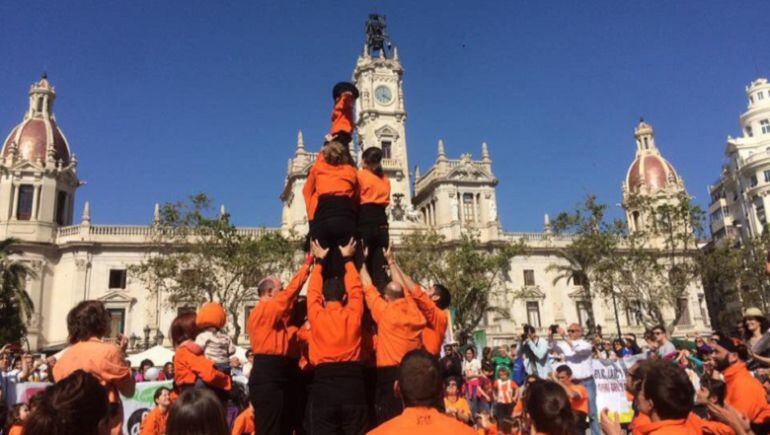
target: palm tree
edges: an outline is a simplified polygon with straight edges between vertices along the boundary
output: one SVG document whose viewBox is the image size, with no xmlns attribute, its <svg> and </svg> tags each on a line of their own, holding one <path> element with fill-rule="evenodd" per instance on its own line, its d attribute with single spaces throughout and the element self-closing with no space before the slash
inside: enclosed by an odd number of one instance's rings
<svg viewBox="0 0 770 435">
<path fill-rule="evenodd" d="M 556 275 L 553 280 L 553 285 L 555 285 L 560 281 L 564 280 L 569 284 L 571 280 L 575 285 L 582 285 L 584 293 L 588 303 L 587 311 L 588 317 L 586 321 L 588 328 L 588 335 L 592 334 L 595 326 L 595 322 L 592 303 L 592 293 L 591 282 L 589 277 L 595 265 L 596 261 L 595 256 L 588 251 L 578 246 L 580 244 L 574 243 L 565 248 L 556 251 L 557 256 L 566 261 L 566 264 L 562 263 L 552 263 L 546 269 L 547 272 L 555 272 Z"/>
<path fill-rule="evenodd" d="M 26 322 L 30 319 L 34 309 L 34 304 L 25 288 L 26 277 L 35 277 L 34 271 L 26 264 L 11 256 L 16 253 L 11 250 L 11 246 L 19 241 L 10 237 L 0 242 L 0 343 L 17 342 L 26 332 Z"/>
</svg>

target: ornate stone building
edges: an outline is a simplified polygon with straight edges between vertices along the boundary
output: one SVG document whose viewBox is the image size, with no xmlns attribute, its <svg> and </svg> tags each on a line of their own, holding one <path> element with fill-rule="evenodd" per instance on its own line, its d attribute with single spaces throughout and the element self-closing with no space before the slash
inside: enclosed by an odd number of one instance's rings
<svg viewBox="0 0 770 435">
<path fill-rule="evenodd" d="M 760 235 L 768 221 L 767 211 L 770 206 L 770 122 L 770 84 L 766 78 L 759 78 L 746 87 L 746 93 L 748 104 L 746 111 L 739 117 L 741 136 L 735 138 L 728 136 L 725 151 L 725 161 L 719 179 L 709 189 L 711 203 L 709 208 L 710 228 L 713 240 L 728 238 L 745 240 Z"/>
<path fill-rule="evenodd" d="M 132 346 L 142 341 L 163 341 L 171 321 L 184 306 L 168 306 L 150 295 L 141 282 L 128 275 L 128 266 L 141 262 L 151 251 L 152 225 L 138 226 L 97 225 L 91 222 L 91 209 L 87 201 L 79 222 L 73 222 L 73 200 L 79 183 L 76 170 L 78 163 L 53 114 L 54 89 L 45 78 L 31 86 L 28 111 L 2 144 L 0 170 L 0 236 L 20 239 L 21 260 L 31 263 L 36 274 L 27 278 L 27 289 L 35 304 L 35 313 L 29 326 L 28 340 L 31 348 L 53 349 L 66 345 L 66 312 L 82 299 L 98 299 L 104 301 L 113 319 L 113 334 L 123 333 L 131 337 Z M 563 261 L 555 254 L 571 240 L 550 234 L 547 214 L 543 232 L 527 233 L 506 232 L 501 228 L 497 205 L 497 179 L 488 145 L 481 143 L 481 158 L 475 161 L 469 153 L 457 159 L 448 158 L 443 141 L 439 140 L 435 164 L 423 173 L 418 168 L 411 174 L 408 158 L 405 97 L 402 86 L 404 73 L 396 48 L 375 49 L 367 44 L 354 65 L 353 78 L 362 93 L 357 106 L 358 137 L 356 155 L 368 146 L 380 146 L 385 154 L 384 167 L 392 182 L 392 201 L 388 212 L 395 241 L 406 232 L 433 228 L 450 240 L 459 238 L 464 230 L 475 229 L 484 241 L 507 242 L 523 239 L 529 247 L 527 255 L 512 258 L 509 282 L 493 296 L 494 302 L 508 311 L 508 318 L 489 315 L 482 323 L 489 344 L 508 342 L 518 337 L 524 323 L 535 325 L 544 333 L 551 323 L 586 322 L 588 305 L 581 287 L 572 281 L 554 281 L 555 275 L 547 266 Z M 242 233 L 257 236 L 264 231 L 281 231 L 303 235 L 308 229 L 301 189 L 316 155 L 306 148 L 301 131 L 289 163 L 284 190 L 280 195 L 283 205 L 280 229 L 238 228 Z M 659 156 L 649 125 L 641 123 L 637 130 L 637 159 L 632 163 L 623 191 L 655 192 L 662 186 L 684 188 L 673 167 Z M 617 315 L 624 332 L 639 333 L 644 329 L 632 307 L 619 307 L 617 314 L 610 303 L 598 299 L 592 302 L 596 320 L 609 333 Z M 695 283 L 684 302 L 687 312 L 677 329 L 679 334 L 707 330 L 708 321 L 701 288 Z M 252 301 L 247 301 L 240 319 L 242 325 Z M 153 216 L 148 209 L 148 222 L 157 218 L 157 207 Z"/>
</svg>

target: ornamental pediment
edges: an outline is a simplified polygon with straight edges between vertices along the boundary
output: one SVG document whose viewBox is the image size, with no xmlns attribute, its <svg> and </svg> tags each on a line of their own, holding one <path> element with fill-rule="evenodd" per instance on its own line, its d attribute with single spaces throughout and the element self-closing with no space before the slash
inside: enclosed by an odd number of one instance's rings
<svg viewBox="0 0 770 435">
<path fill-rule="evenodd" d="M 539 285 L 529 286 L 526 285 L 513 292 L 514 299 L 522 299 L 527 300 L 540 299 L 544 299 L 546 295 L 541 289 Z"/>
<path fill-rule="evenodd" d="M 379 139 L 386 137 L 396 140 L 400 137 L 397 131 L 388 125 L 385 125 L 375 130 L 375 136 Z"/>
<path fill-rule="evenodd" d="M 112 304 L 129 305 L 134 303 L 138 300 L 129 296 L 123 291 L 113 290 L 102 296 L 96 299 L 106 304 Z"/>
<path fill-rule="evenodd" d="M 451 180 L 466 181 L 491 181 L 492 177 L 491 177 L 483 171 L 479 169 L 475 168 L 471 166 L 464 166 L 462 167 L 456 168 L 449 172 L 447 178 Z"/>
</svg>

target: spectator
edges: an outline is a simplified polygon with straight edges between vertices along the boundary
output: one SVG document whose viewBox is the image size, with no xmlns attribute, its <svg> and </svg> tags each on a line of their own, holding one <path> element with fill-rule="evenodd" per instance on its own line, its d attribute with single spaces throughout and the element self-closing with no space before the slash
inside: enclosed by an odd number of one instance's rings
<svg viewBox="0 0 770 435">
<path fill-rule="evenodd" d="M 538 434 L 551 435 L 574 435 L 574 417 L 569 400 L 562 387 L 555 382 L 543 380 L 537 380 L 529 386 L 525 398 L 525 408 L 532 421 L 533 428 Z"/>
<path fill-rule="evenodd" d="M 744 334 L 742 338 L 746 344 L 751 358 L 748 365 L 751 370 L 770 367 L 770 321 L 765 317 L 760 309 L 752 307 L 745 310 L 742 323 L 744 330 Z"/>
<path fill-rule="evenodd" d="M 159 380 L 169 380 L 173 381 L 174 379 L 174 366 L 172 362 L 169 362 L 164 364 Z"/>
<path fill-rule="evenodd" d="M 199 348 L 193 341 L 197 335 L 196 318 L 196 312 L 189 312 L 178 315 L 172 322 L 169 334 L 175 350 L 174 363 L 174 391 L 177 395 L 190 388 L 194 387 L 198 379 L 220 392 L 220 397 L 224 396 L 223 392 L 232 390 L 231 378 L 215 368 L 213 362 L 200 353 Z"/>
<path fill-rule="evenodd" d="M 239 376 L 243 376 L 243 371 L 240 360 L 237 356 L 234 355 L 230 357 L 230 373 L 232 377 Z"/>
<path fill-rule="evenodd" d="M 666 362 L 650 362 L 636 401 L 640 412 L 649 417 L 649 421 L 634 427 L 634 433 L 649 434 L 684 434 L 699 433 L 688 426 L 687 420 L 693 407 L 693 401 L 694 389 L 689 379 L 683 370 Z M 602 429 L 606 435 L 618 435 L 622 433 L 619 422 L 610 416 L 605 408 L 602 413 Z"/>
<path fill-rule="evenodd" d="M 754 378 L 748 370 L 745 364 L 738 359 L 737 348 L 732 340 L 721 334 L 719 341 L 713 344 L 714 352 L 713 357 L 715 369 L 722 373 L 726 384 L 727 390 L 725 402 L 749 419 L 755 433 L 770 433 L 770 406 L 767 401 L 765 391 L 760 381 Z"/>
<path fill-rule="evenodd" d="M 108 405 L 108 392 L 96 377 L 82 370 L 75 370 L 66 377 L 60 378 L 57 383 L 45 390 L 39 403 L 29 415 L 24 424 L 23 435 L 69 435 L 73 434 L 92 435 L 103 435 L 111 432 L 113 424 Z"/>
<path fill-rule="evenodd" d="M 11 361 L 11 357 L 9 353 L 4 352 L 0 352 L 0 397 L 5 398 L 10 396 L 11 390 L 11 384 L 17 380 L 12 376 L 8 371 L 10 367 Z"/>
<path fill-rule="evenodd" d="M 503 345 L 497 348 L 497 354 L 494 356 L 493 360 L 495 367 L 495 376 L 496 378 L 501 367 L 505 367 L 509 369 L 509 374 L 513 369 L 513 360 L 511 359 L 509 349 L 507 345 Z"/>
<path fill-rule="evenodd" d="M 493 355 L 493 351 L 491 347 L 487 346 L 485 346 L 482 351 L 482 360 L 481 358 L 482 366 L 485 362 L 486 363 L 493 366 L 494 368 Z"/>
<path fill-rule="evenodd" d="M 613 351 L 616 358 L 623 358 L 632 355 L 632 351 L 628 347 L 624 340 L 620 339 L 615 339 L 613 342 Z"/>
<path fill-rule="evenodd" d="M 512 416 L 514 401 L 518 389 L 518 385 L 514 381 L 510 379 L 510 370 L 506 367 L 501 367 L 498 373 L 498 378 L 494 384 L 494 388 L 495 410 L 494 414 L 497 419 L 501 419 Z"/>
<path fill-rule="evenodd" d="M 438 409 L 442 394 L 441 372 L 435 359 L 427 352 L 423 350 L 413 350 L 405 355 L 399 368 L 399 374 L 395 388 L 403 403 L 404 410 L 402 414 L 388 421 L 371 431 L 368 435 L 393 435 L 422 433 L 431 434 L 474 435 L 476 431 L 452 418 L 441 414 Z"/>
<path fill-rule="evenodd" d="M 545 340 L 540 339 L 534 327 L 525 324 L 521 344 L 519 350 L 519 354 L 524 359 L 526 371 L 528 375 L 534 375 L 543 378 L 547 377 L 551 370 L 550 362 L 548 358 L 548 345 Z"/>
<path fill-rule="evenodd" d="M 471 409 L 467 400 L 460 396 L 459 380 L 455 378 L 450 378 L 446 383 L 444 399 L 444 405 L 446 414 L 451 416 L 462 422 L 467 423 L 471 421 Z"/>
<path fill-rule="evenodd" d="M 463 388 L 465 392 L 465 395 L 470 405 L 474 416 L 479 411 L 479 379 L 482 375 L 481 370 L 481 363 L 476 357 L 476 352 L 474 347 L 468 346 L 465 351 L 465 358 L 462 363 L 464 382 Z M 458 382 L 458 387 L 462 385 Z"/>
<path fill-rule="evenodd" d="M 231 435 L 255 435 L 256 433 L 254 422 L 254 415 L 253 408 L 250 403 L 247 408 L 238 415 L 233 424 L 233 427 L 231 431 Z"/>
<path fill-rule="evenodd" d="M 564 329 L 560 328 L 559 333 L 562 339 L 557 344 L 558 348 L 564 356 L 566 365 L 572 370 L 572 382 L 583 385 L 587 390 L 589 402 L 589 416 L 591 431 L 591 435 L 599 435 L 600 431 L 596 406 L 596 385 L 593 376 L 593 368 L 592 347 L 590 343 L 583 339 L 583 330 L 581 326 L 573 323 L 568 328 L 565 335 Z"/>
<path fill-rule="evenodd" d="M 494 400 L 493 382 L 494 374 L 494 367 L 489 363 L 482 363 L 482 375 L 479 379 L 478 400 L 478 408 L 479 412 L 484 411 L 491 413 Z"/>
<path fill-rule="evenodd" d="M 119 393 L 126 397 L 133 397 L 135 390 L 135 381 L 126 362 L 125 352 L 128 342 L 122 335 L 118 345 L 102 341 L 101 337 L 109 336 L 110 326 L 110 316 L 102 302 L 93 300 L 80 301 L 67 315 L 68 340 L 71 345 L 54 368 L 54 378 L 58 382 L 78 370 L 82 370 L 96 377 L 107 389 L 111 421 L 112 434 L 120 434 L 122 430 L 123 416 L 123 409 Z"/>
<path fill-rule="evenodd" d="M 135 377 L 135 382 L 145 382 L 149 380 L 145 377 L 147 370 L 154 367 L 154 363 L 149 359 L 145 359 L 141 361 Z"/>
<path fill-rule="evenodd" d="M 22 426 L 29 413 L 28 405 L 21 403 L 20 404 L 16 404 L 12 407 L 8 416 L 8 423 L 5 425 L 6 429 L 4 433 L 8 435 L 22 435 Z"/>
<path fill-rule="evenodd" d="M 556 368 L 555 372 L 552 376 L 553 380 L 563 387 L 570 401 L 570 405 L 575 417 L 575 429 L 577 434 L 584 434 L 588 426 L 588 417 L 589 407 L 587 389 L 582 385 L 573 383 L 572 378 L 572 370 L 566 365 L 562 365 Z"/>
<path fill-rule="evenodd" d="M 142 422 L 140 435 L 165 435 L 169 410 L 171 405 L 170 394 L 170 389 L 161 386 L 154 394 L 153 398 L 155 406 L 146 416 Z"/>
<path fill-rule="evenodd" d="M 250 375 L 251 369 L 253 364 L 254 356 L 254 352 L 250 349 L 248 349 L 245 354 L 246 356 L 246 361 L 243 366 L 243 374 L 247 379 Z"/>
<path fill-rule="evenodd" d="M 218 398 L 211 390 L 204 388 L 192 388 L 184 391 L 170 409 L 167 424 L 167 435 L 230 435 L 223 406 Z"/>
<path fill-rule="evenodd" d="M 631 351 L 632 354 L 635 355 L 642 353 L 642 351 L 637 341 L 636 335 L 632 333 L 625 335 L 625 342 L 627 346 Z"/>
<path fill-rule="evenodd" d="M 695 338 L 696 355 L 699 360 L 704 361 L 712 354 L 713 350 L 705 341 L 703 337 L 699 336 Z"/>
<path fill-rule="evenodd" d="M 451 377 L 462 377 L 462 360 L 459 354 L 457 354 L 453 345 L 447 343 L 444 347 L 444 356 L 439 360 L 440 368 L 441 366 L 442 379 L 445 380 Z"/>
<path fill-rule="evenodd" d="M 652 337 L 656 345 L 656 352 L 659 358 L 670 358 L 676 355 L 676 348 L 673 343 L 669 340 L 665 327 L 661 325 L 657 325 L 651 329 Z"/>
</svg>

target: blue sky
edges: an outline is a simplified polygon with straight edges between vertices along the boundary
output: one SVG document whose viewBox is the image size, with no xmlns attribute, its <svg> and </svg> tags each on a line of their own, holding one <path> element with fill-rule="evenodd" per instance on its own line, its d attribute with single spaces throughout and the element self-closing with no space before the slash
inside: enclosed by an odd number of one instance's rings
<svg viewBox="0 0 770 435">
<path fill-rule="evenodd" d="M 148 224 L 155 202 L 174 201 L 201 190 L 227 206 L 237 225 L 274 227 L 280 223 L 280 193 L 299 127 L 309 148 L 317 148 L 328 125 L 331 84 L 349 78 L 364 39 L 363 26 L 369 11 L 383 12 L 405 68 L 405 91 L 410 164 L 426 169 L 434 162 L 437 139 L 444 138 L 450 158 L 469 151 L 478 159 L 482 140 L 488 143 L 499 179 L 498 205 L 504 229 L 512 231 L 540 231 L 543 214 L 569 209 L 591 192 L 618 211 L 620 184 L 634 155 L 633 129 L 641 115 L 655 127 L 658 146 L 684 179 L 689 192 L 706 206 L 707 186 L 718 176 L 727 134 L 738 135 L 737 117 L 746 107 L 744 88 L 753 78 L 770 75 L 770 9 L 766 2 L 574 1 L 490 1 L 460 2 L 423 0 L 398 2 L 346 1 L 228 1 L 0 2 L 0 134 L 4 138 L 26 111 L 28 86 L 45 70 L 57 90 L 56 116 L 79 160 L 79 175 L 88 183 L 77 192 L 77 221 L 84 200 L 89 200 L 95 224 Z"/>
</svg>

